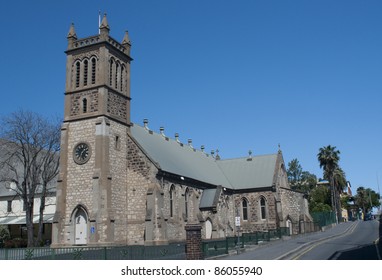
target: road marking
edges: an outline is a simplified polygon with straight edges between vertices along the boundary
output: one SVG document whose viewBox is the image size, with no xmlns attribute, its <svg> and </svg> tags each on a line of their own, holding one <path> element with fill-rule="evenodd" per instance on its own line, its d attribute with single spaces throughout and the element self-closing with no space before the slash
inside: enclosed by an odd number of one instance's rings
<svg viewBox="0 0 382 280">
<path fill-rule="evenodd" d="M 378 259 L 379 260 L 381 260 L 381 256 L 379 250 L 379 244 L 380 238 L 377 238 L 374 242 L 376 248 Z"/>
<path fill-rule="evenodd" d="M 354 223 L 356 224 L 351 225 L 345 234 L 338 234 L 338 235 L 326 238 L 323 240 L 317 242 L 319 243 L 315 243 L 311 245 L 306 249 L 296 256 L 291 259 L 293 260 L 297 260 L 305 254 L 307 253 L 319 245 L 328 241 L 331 240 L 348 235 L 349 234 L 353 233 L 353 232 L 359 223 Z"/>
</svg>

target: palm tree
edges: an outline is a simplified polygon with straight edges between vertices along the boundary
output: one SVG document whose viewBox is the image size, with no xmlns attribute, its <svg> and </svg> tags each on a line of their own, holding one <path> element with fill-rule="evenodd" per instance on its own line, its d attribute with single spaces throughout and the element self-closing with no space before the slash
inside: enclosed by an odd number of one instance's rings
<svg viewBox="0 0 382 280">
<path fill-rule="evenodd" d="M 339 163 L 340 157 L 339 158 L 340 151 L 334 146 L 329 145 L 319 149 L 319 153 L 317 155 L 318 160 L 320 164 L 320 168 L 323 168 L 323 173 L 324 179 L 328 180 L 331 187 L 331 198 L 332 208 L 334 212 L 337 212 L 337 219 L 339 220 L 341 213 L 338 213 L 338 209 L 335 205 L 337 201 L 336 192 L 334 185 L 334 176 L 335 170 L 339 168 L 338 161 Z"/>
<path fill-rule="evenodd" d="M 341 195 L 345 187 L 347 186 L 347 182 L 346 178 L 345 173 L 340 167 L 338 167 L 334 170 L 333 175 L 333 179 L 334 197 L 337 210 L 338 219 L 341 221 L 342 219 L 342 214 Z"/>
</svg>

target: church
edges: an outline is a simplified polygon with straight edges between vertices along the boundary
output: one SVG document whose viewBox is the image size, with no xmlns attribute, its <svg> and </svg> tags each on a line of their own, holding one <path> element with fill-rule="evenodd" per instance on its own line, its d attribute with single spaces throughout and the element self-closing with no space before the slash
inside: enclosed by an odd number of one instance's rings
<svg viewBox="0 0 382 280">
<path fill-rule="evenodd" d="M 150 130 L 147 119 L 142 125 L 130 122 L 130 89 L 131 43 L 127 31 L 121 43 L 110 36 L 110 28 L 105 14 L 99 28 L 99 35 L 79 39 L 72 24 L 67 37 L 66 85 L 65 90 L 64 119 L 61 129 L 60 169 L 56 192 L 56 206 L 52 228 L 52 247 L 75 246 L 104 246 L 165 244 L 184 241 L 186 237 L 185 226 L 190 225 L 202 226 L 202 239 L 219 239 L 247 232 L 266 231 L 287 226 L 291 234 L 304 233 L 304 222 L 313 221 L 309 214 L 307 201 L 303 194 L 290 189 L 281 149 L 270 155 L 249 155 L 243 158 L 221 159 L 218 154 L 209 154 L 192 146 L 192 142 L 182 143 L 177 136 L 173 139 L 166 136 L 163 130 L 156 132 Z"/>
</svg>

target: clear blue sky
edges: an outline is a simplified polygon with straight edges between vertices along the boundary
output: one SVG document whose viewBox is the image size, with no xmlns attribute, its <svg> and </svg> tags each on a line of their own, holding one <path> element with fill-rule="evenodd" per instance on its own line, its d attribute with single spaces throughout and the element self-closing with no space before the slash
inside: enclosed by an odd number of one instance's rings
<svg viewBox="0 0 382 280">
<path fill-rule="evenodd" d="M 176 131 L 184 143 L 191 138 L 195 147 L 206 146 L 207 151 L 219 149 L 222 158 L 243 157 L 251 150 L 256 154 L 276 153 L 280 143 L 286 163 L 297 157 L 304 170 L 323 177 L 317 159 L 318 148 L 328 145 L 336 146 L 341 152 L 340 164 L 352 185 L 354 191 L 361 185 L 378 191 L 377 176 L 382 185 L 381 127 L 382 123 L 382 0 L 292 1 L 253 0 L 231 1 L 214 0 L 88 1 L 26 1 L 1 1 L 1 28 L 0 61 L 1 92 L 0 117 L 21 108 L 38 112 L 48 116 L 63 115 L 66 36 L 73 21 L 79 38 L 98 34 L 98 12 L 107 13 L 112 36 L 121 42 L 125 30 L 129 31 L 132 44 L 131 90 L 132 102 L 132 121 L 141 125 L 144 118 L 148 118 L 150 128 L 157 131 L 164 125 L 166 135 L 173 137 Z"/>
</svg>

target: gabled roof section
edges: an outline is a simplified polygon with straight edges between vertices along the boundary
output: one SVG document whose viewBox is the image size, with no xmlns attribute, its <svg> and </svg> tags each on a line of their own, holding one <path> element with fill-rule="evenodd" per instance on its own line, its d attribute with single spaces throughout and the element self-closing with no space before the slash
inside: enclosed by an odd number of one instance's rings
<svg viewBox="0 0 382 280">
<path fill-rule="evenodd" d="M 216 162 L 222 171 L 229 180 L 234 189 L 246 189 L 259 188 L 270 187 L 274 184 L 273 180 L 276 168 L 278 154 L 272 154 L 270 155 L 264 155 L 256 156 L 249 158 L 244 158 L 221 160 Z"/>
<path fill-rule="evenodd" d="M 164 171 L 204 182 L 209 184 L 220 185 L 227 187 L 231 187 L 229 182 L 222 173 L 215 160 L 212 156 L 209 156 L 203 152 L 193 148 L 188 145 L 179 143 L 160 134 L 155 133 L 140 126 L 135 124 L 131 126 L 131 134 L 142 148 L 148 157 L 155 162 L 160 169 Z"/>
<path fill-rule="evenodd" d="M 145 154 L 163 171 L 217 186 L 220 186 L 235 190 L 241 190 L 270 187 L 275 183 L 273 182 L 278 158 L 278 154 L 255 156 L 248 158 L 244 158 L 221 160 L 217 160 L 213 157 L 186 144 L 182 144 L 161 134 L 156 133 L 134 123 L 131 127 L 131 135 L 140 146 Z"/>
</svg>

